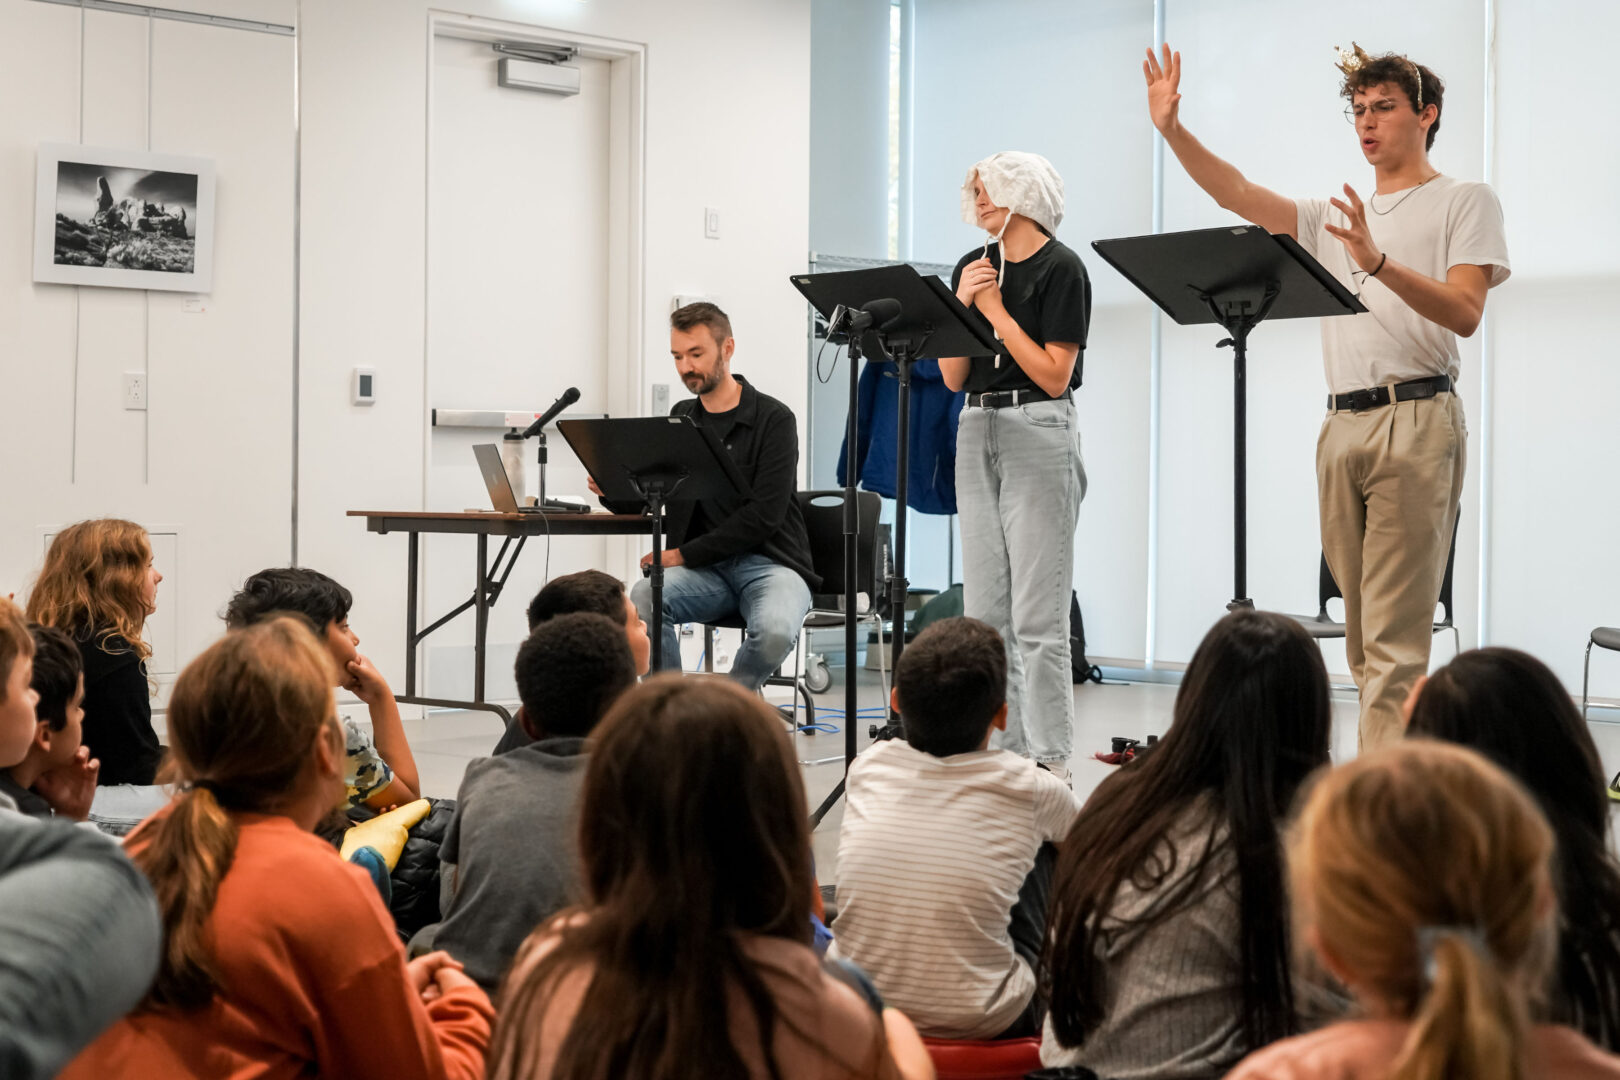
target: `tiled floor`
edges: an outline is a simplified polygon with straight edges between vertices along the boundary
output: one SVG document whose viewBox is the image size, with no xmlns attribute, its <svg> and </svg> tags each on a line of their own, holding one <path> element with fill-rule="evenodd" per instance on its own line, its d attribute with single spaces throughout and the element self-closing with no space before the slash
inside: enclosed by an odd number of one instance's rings
<svg viewBox="0 0 1620 1080">
<path fill-rule="evenodd" d="M 1149 734 L 1162 734 L 1169 726 L 1177 686 L 1147 682 L 1112 682 L 1102 685 L 1090 684 L 1076 688 L 1076 749 L 1071 764 L 1075 791 L 1084 799 L 1112 769 L 1090 757 L 1094 750 L 1107 750 L 1114 735 L 1144 738 Z M 487 754 L 502 732 L 500 719 L 489 713 L 438 712 L 406 722 L 426 795 L 454 798 L 468 760 Z M 804 767 L 805 785 L 810 807 L 817 807 L 842 777 L 844 736 L 840 734 L 794 735 L 799 757 L 805 761 L 833 757 L 836 761 Z M 1345 760 L 1355 753 L 1357 711 L 1353 694 L 1335 691 L 1333 749 L 1336 760 Z M 836 857 L 837 832 L 843 809 L 841 801 L 832 808 L 813 837 L 820 879 L 830 880 Z M 1620 722 L 1590 725 L 1609 776 L 1620 769 Z M 825 720 L 840 726 L 844 697 L 840 674 L 835 668 L 833 686 L 816 700 Z M 876 711 L 883 700 L 876 673 L 861 672 L 858 684 L 860 709 Z M 863 718 L 857 724 L 858 748 L 867 746 L 869 720 Z M 1620 711 L 1593 709 L 1593 716 L 1620 721 Z M 772 690 L 772 701 L 787 701 L 786 690 Z"/>
</svg>

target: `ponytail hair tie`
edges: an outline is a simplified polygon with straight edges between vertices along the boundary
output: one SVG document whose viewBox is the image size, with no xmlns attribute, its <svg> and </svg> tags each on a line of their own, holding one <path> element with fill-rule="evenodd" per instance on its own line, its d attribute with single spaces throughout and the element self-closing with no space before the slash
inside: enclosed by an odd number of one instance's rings
<svg viewBox="0 0 1620 1080">
<path fill-rule="evenodd" d="M 1482 957 L 1491 957 L 1491 951 L 1484 931 L 1476 926 L 1436 925 L 1419 927 L 1416 934 L 1419 957 L 1422 968 L 1425 987 L 1432 986 L 1438 974 L 1435 953 L 1439 941 L 1445 937 L 1453 937 L 1466 944 Z"/>
</svg>

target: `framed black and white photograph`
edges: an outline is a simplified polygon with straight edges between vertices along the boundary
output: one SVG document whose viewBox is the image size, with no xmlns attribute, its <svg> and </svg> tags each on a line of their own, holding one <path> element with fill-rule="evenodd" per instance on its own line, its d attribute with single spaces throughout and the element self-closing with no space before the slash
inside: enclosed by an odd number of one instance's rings
<svg viewBox="0 0 1620 1080">
<path fill-rule="evenodd" d="M 206 293 L 211 290 L 215 179 L 213 161 L 207 158 L 68 144 L 41 144 L 38 158 L 33 279 L 38 282 Z"/>
</svg>

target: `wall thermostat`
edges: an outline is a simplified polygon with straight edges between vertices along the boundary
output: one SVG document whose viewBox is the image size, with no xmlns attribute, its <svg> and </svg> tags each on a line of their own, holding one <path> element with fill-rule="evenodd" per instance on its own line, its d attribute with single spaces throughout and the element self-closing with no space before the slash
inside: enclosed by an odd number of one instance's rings
<svg viewBox="0 0 1620 1080">
<path fill-rule="evenodd" d="M 371 405 L 375 403 L 375 369 L 371 367 L 355 367 L 352 372 L 351 387 L 351 403 L 355 405 Z"/>
</svg>

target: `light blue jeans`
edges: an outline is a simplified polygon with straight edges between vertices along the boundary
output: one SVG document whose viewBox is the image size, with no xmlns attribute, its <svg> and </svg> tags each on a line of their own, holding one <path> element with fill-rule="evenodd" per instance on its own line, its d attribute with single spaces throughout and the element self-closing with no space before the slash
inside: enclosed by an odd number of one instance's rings
<svg viewBox="0 0 1620 1080">
<path fill-rule="evenodd" d="M 679 670 L 681 666 L 677 625 L 683 623 L 708 623 L 738 615 L 746 625 L 743 641 L 732 665 L 731 677 L 752 691 L 762 687 L 766 678 L 790 655 L 812 601 L 810 591 L 800 574 L 761 555 L 744 553 L 701 568 L 678 566 L 665 569 L 663 595 L 662 670 Z M 650 628 L 652 621 L 651 584 L 644 578 L 632 585 L 631 599 Z"/>
<path fill-rule="evenodd" d="M 958 507 L 962 539 L 965 614 L 988 623 L 1002 635 L 1008 656 L 1008 724 L 991 744 L 1044 763 L 1066 763 L 1073 750 L 1074 704 L 1068 617 L 1073 576 L 1074 536 L 1086 482 L 1075 410 L 1071 401 L 1045 401 L 997 409 L 965 406 L 960 417 L 956 464 Z"/>
</svg>

